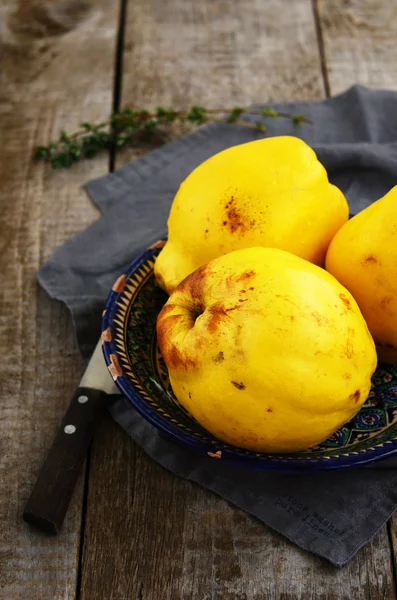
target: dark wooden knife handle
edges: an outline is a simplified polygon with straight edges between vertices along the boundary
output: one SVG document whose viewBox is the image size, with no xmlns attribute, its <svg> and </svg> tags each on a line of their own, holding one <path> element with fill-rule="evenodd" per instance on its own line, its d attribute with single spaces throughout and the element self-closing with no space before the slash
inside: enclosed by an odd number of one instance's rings
<svg viewBox="0 0 397 600">
<path fill-rule="evenodd" d="M 30 524 L 46 532 L 56 534 L 60 531 L 74 488 L 91 440 L 103 414 L 106 400 L 109 396 L 104 392 L 92 389 L 79 387 L 75 390 L 72 399 L 39 475 L 37 481 L 23 513 L 23 519 Z"/>
</svg>

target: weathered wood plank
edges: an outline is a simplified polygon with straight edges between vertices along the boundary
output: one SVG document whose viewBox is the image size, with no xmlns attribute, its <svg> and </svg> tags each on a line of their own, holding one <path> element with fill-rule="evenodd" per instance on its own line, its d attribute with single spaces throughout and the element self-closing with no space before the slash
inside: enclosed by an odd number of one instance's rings
<svg viewBox="0 0 397 600">
<path fill-rule="evenodd" d="M 341 92 L 354 83 L 359 83 L 372 87 L 397 89 L 397 48 L 395 42 L 397 31 L 397 4 L 388 0 L 316 0 L 324 45 L 324 53 L 331 93 L 335 94 Z"/>
<path fill-rule="evenodd" d="M 386 528 L 345 568 L 337 569 L 299 549 L 246 514 L 195 484 L 177 478 L 145 456 L 141 450 L 133 445 L 116 425 L 107 422 L 96 437 L 90 484 L 83 567 L 82 599 L 111 600 L 129 599 L 150 600 L 209 600 L 214 598 L 224 600 L 307 600 L 330 599 L 335 600 L 390 599 L 394 598 L 388 542 Z"/>
<path fill-rule="evenodd" d="M 47 142 L 63 128 L 76 128 L 82 120 L 101 119 L 111 111 L 115 39 L 117 34 L 118 6 L 113 0 L 86 2 L 82 0 L 4 1 L 0 3 L 1 34 L 0 41 L 0 114 L 1 159 L 0 164 L 0 271 L 3 279 L 0 288 L 0 335 L 2 339 L 0 437 L 0 595 L 3 599 L 71 600 L 75 595 L 81 517 L 82 481 L 78 485 L 61 534 L 58 538 L 45 537 L 31 530 L 22 522 L 22 510 L 81 371 L 81 365 L 68 312 L 61 304 L 49 300 L 36 284 L 35 275 L 40 264 L 61 243 L 96 218 L 96 211 L 79 187 L 84 180 L 107 172 L 108 156 L 64 172 L 51 172 L 38 164 L 32 164 L 31 155 L 35 145 Z"/>
<path fill-rule="evenodd" d="M 128 598 L 174 600 L 289 598 L 394 598 L 390 552 L 386 528 L 346 569 L 336 570 L 302 551 L 252 518 L 197 486 L 174 477 L 149 459 L 114 426 L 106 425 L 97 436 L 92 453 L 82 577 L 81 600 Z M 197 103 L 211 107 L 281 99 L 323 97 L 324 90 L 311 1 L 289 2 L 250 0 L 241 6 L 220 0 L 197 3 L 174 0 L 164 3 L 159 0 L 141 0 L 128 3 L 122 104 L 150 107 L 160 104 L 181 108 Z M 140 152 L 139 148 L 121 155 L 119 164 Z M 97 569 L 97 564 L 106 564 L 106 569 Z"/>
<path fill-rule="evenodd" d="M 128 3 L 123 85 L 123 102 L 152 105 L 159 101 L 166 105 L 181 107 L 194 103 L 212 107 L 262 101 L 286 99 L 286 95 L 298 98 L 318 98 L 323 92 L 323 88 L 311 4 L 306 0 L 299 0 L 292 3 L 288 0 L 271 0 L 265 3 L 260 0 L 249 0 L 241 4 L 221 0 L 197 3 L 180 0 L 164 3 L 154 0 L 133 2 Z"/>
<path fill-rule="evenodd" d="M 312 13 L 311 0 L 266 0 L 249 0 L 243 3 L 222 0 L 199 2 L 176 0 L 163 3 L 158 0 L 128 2 L 124 58 L 122 105 L 152 108 L 161 105 L 182 109 L 197 104 L 212 108 L 294 98 L 313 99 L 324 96 L 324 87 L 317 48 L 317 38 Z M 118 161 L 119 165 L 151 149 L 153 145 L 147 143 L 122 152 Z M 172 135 L 188 132 L 187 125 L 174 127 Z"/>
</svg>

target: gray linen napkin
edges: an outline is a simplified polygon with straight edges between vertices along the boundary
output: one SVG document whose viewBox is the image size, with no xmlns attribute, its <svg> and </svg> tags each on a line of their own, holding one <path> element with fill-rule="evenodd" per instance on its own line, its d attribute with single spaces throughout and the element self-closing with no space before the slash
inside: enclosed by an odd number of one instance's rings
<svg viewBox="0 0 397 600">
<path fill-rule="evenodd" d="M 113 417 L 152 458 L 177 475 L 193 480 L 250 513 L 303 548 L 327 559 L 335 565 L 342 566 L 379 530 L 397 506 L 397 460 L 391 459 L 351 470 L 297 475 L 247 469 L 196 455 L 167 439 L 133 409 L 123 397 L 116 396 L 111 402 L 110 411 Z M 183 138 L 150 153 L 106 176 L 85 184 L 87 192 L 103 213 L 101 218 L 54 253 L 40 271 L 39 280 L 50 296 L 65 302 L 72 312 L 83 357 L 87 360 L 99 336 L 101 313 L 108 293 L 115 279 L 139 253 L 166 233 L 166 220 L 172 199 L 180 184 L 190 171 L 208 157 L 227 147 L 262 137 L 259 132 L 228 124 L 210 124 Z M 340 187 L 348 197 L 351 212 L 356 213 L 397 184 L 397 93 L 354 86 L 342 95 L 320 102 L 280 104 L 273 105 L 274 109 L 306 114 L 313 122 L 297 128 L 285 119 L 267 119 L 268 135 L 297 135 L 311 145 L 328 171 L 331 181 Z"/>
</svg>

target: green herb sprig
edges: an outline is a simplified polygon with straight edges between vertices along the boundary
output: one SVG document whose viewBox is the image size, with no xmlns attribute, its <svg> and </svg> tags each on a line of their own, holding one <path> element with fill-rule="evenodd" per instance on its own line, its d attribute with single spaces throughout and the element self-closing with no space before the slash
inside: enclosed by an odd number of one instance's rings
<svg viewBox="0 0 397 600">
<path fill-rule="evenodd" d="M 295 126 L 300 126 L 303 122 L 312 123 L 303 115 L 278 112 L 269 107 L 262 109 L 245 108 L 237 106 L 231 109 L 208 109 L 198 106 L 193 106 L 187 111 L 176 111 L 171 108 L 159 107 L 154 111 L 127 108 L 119 112 L 114 112 L 107 121 L 96 124 L 82 123 L 80 130 L 72 134 L 62 131 L 57 141 L 52 141 L 46 146 L 37 146 L 34 152 L 34 158 L 48 163 L 54 168 L 70 167 L 71 165 L 84 159 L 94 158 L 101 150 L 119 149 L 132 144 L 138 132 L 152 133 L 160 126 L 168 125 L 175 122 L 187 122 L 198 125 L 210 122 L 218 122 L 231 123 L 266 133 L 266 127 L 263 121 L 259 119 L 254 123 L 244 121 L 240 117 L 245 114 L 268 118 L 289 118 Z"/>
</svg>

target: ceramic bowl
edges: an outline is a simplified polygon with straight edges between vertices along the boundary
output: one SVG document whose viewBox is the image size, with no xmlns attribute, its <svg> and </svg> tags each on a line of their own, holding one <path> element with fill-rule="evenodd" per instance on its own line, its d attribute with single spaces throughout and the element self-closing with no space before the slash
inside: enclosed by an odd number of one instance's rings
<svg viewBox="0 0 397 600">
<path fill-rule="evenodd" d="M 153 272 L 154 263 L 164 242 L 158 242 L 138 257 L 117 280 L 109 296 L 103 318 L 102 329 L 103 350 L 107 365 L 118 387 L 136 410 L 162 432 L 185 447 L 213 459 L 233 461 L 247 466 L 284 471 L 295 472 L 353 467 L 386 457 L 397 452 L 397 366 L 380 363 L 373 377 L 373 383 L 370 395 L 358 414 L 323 443 L 305 451 L 282 455 L 252 452 L 223 443 L 199 425 L 177 401 L 170 386 L 167 369 L 158 347 L 155 327 L 157 315 L 168 298 L 156 283 Z"/>
</svg>

